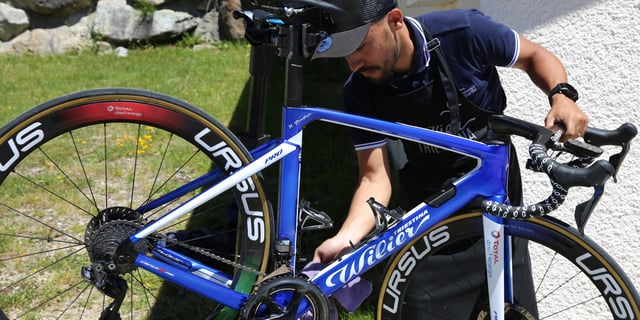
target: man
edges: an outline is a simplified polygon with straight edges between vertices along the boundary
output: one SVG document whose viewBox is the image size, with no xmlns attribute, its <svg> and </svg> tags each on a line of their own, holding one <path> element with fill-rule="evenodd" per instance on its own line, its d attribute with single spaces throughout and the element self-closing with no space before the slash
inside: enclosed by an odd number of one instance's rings
<svg viewBox="0 0 640 320">
<path fill-rule="evenodd" d="M 567 75 L 561 62 L 549 51 L 519 35 L 511 29 L 492 20 L 476 10 L 457 10 L 437 12 L 415 18 L 405 17 L 394 0 L 330 0 L 329 2 L 343 9 L 343 13 L 333 12 L 325 16 L 331 35 L 317 46 L 314 58 L 344 57 L 353 72 L 344 85 L 343 94 L 343 106 L 349 112 L 444 131 L 480 140 L 489 115 L 502 113 L 506 105 L 506 98 L 495 67 L 514 67 L 525 71 L 531 79 L 549 98 L 550 106 L 544 123 L 549 128 L 561 123 L 565 128 L 563 141 L 583 135 L 589 120 L 576 104 L 577 92 L 567 82 Z M 391 169 L 386 137 L 373 133 L 354 129 L 352 136 L 357 154 L 360 181 L 355 193 L 346 219 L 337 234 L 323 242 L 315 251 L 314 261 L 326 263 L 334 260 L 368 235 L 376 223 L 366 200 L 372 197 L 387 206 L 392 196 Z M 468 158 L 405 141 L 403 145 L 408 162 L 400 164 L 399 181 L 404 188 L 398 196 L 400 205 L 407 209 L 411 209 L 430 194 L 439 190 L 443 184 L 463 174 L 475 165 Z M 521 203 L 521 190 L 517 162 L 512 161 L 509 185 L 509 201 L 514 204 Z M 526 254 L 526 246 L 520 252 Z"/>
</svg>

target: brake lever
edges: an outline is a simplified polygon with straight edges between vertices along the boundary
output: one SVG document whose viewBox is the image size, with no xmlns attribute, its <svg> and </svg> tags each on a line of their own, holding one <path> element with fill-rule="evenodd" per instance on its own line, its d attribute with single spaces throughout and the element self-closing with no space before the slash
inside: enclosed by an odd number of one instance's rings
<svg viewBox="0 0 640 320">
<path fill-rule="evenodd" d="M 604 193 L 604 184 L 600 185 L 594 187 L 594 193 L 592 197 L 588 200 L 576 206 L 574 216 L 578 230 L 583 237 L 585 235 L 584 230 L 586 224 L 591 214 L 595 208 L 600 199 Z"/>
</svg>

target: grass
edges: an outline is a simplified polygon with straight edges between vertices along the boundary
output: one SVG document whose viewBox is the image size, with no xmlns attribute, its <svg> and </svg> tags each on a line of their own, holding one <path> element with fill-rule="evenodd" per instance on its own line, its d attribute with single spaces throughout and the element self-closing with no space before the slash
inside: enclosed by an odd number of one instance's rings
<svg viewBox="0 0 640 320">
<path fill-rule="evenodd" d="M 89 51 L 72 54 L 43 56 L 25 55 L 0 55 L 0 123 L 5 123 L 20 113 L 37 104 L 67 93 L 86 89 L 104 87 L 133 87 L 156 91 L 180 98 L 209 111 L 225 124 L 229 121 L 237 106 L 249 76 L 248 70 L 249 50 L 245 43 L 222 46 L 218 49 L 197 51 L 169 46 L 150 49 L 130 50 L 127 58 L 120 58 L 113 54 L 96 55 Z"/>
<path fill-rule="evenodd" d="M 169 46 L 131 50 L 127 58 L 120 58 L 113 54 L 97 55 L 90 50 L 77 53 L 51 56 L 19 55 L 0 55 L 0 125 L 4 125 L 20 114 L 36 105 L 65 94 L 86 89 L 104 87 L 131 87 L 160 92 L 188 101 L 210 113 L 221 122 L 236 131 L 244 130 L 247 110 L 249 71 L 248 66 L 250 51 L 246 43 L 225 43 L 216 49 L 196 51 L 187 48 Z M 340 224 L 350 200 L 355 181 L 355 159 L 344 130 L 321 123 L 310 125 L 304 136 L 306 148 L 303 154 L 303 165 L 301 196 L 311 201 L 313 207 L 327 212 L 335 219 L 335 226 Z M 339 106 L 339 91 L 345 76 L 344 68 L 331 62 L 315 62 L 305 70 L 305 103 L 327 106 Z M 283 72 L 276 60 L 273 81 L 269 83 L 267 126 L 267 133 L 277 137 L 280 129 L 280 116 L 278 107 L 282 104 L 282 86 Z M 301 254 L 309 256 L 317 243 L 335 231 L 305 234 Z M 372 319 L 370 303 L 366 305 L 353 315 L 341 315 L 344 320 Z M 269 189 L 274 197 L 277 182 L 276 171 L 266 174 Z M 134 144 L 135 137 L 119 137 L 114 147 Z M 47 171 L 47 164 L 44 159 L 33 170 Z M 156 143 L 160 141 L 147 141 L 149 136 L 143 136 L 142 145 Z M 42 178 L 56 180 L 62 177 L 42 175 Z M 41 199 L 26 200 L 31 203 L 42 203 Z M 91 153 L 87 152 L 86 161 L 91 161 Z M 142 151 L 151 153 L 151 149 Z M 26 190 L 14 190 L 21 193 Z"/>
</svg>

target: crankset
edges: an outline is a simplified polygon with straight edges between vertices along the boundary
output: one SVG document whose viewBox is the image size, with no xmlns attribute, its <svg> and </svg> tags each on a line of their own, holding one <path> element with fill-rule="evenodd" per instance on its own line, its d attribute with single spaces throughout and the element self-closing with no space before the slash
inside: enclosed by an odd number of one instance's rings
<svg viewBox="0 0 640 320">
<path fill-rule="evenodd" d="M 261 283 L 259 288 L 250 296 L 242 309 L 240 313 L 240 319 L 289 319 L 322 320 L 329 319 L 329 309 L 327 297 L 323 293 L 316 285 L 310 282 L 306 278 L 289 276 L 278 276 Z"/>
</svg>

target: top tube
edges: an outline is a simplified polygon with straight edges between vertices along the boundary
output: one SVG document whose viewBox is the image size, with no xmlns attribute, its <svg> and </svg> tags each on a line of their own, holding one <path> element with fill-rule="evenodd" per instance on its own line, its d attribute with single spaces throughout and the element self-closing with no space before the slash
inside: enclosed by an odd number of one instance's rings
<svg viewBox="0 0 640 320">
<path fill-rule="evenodd" d="M 496 162 L 496 146 L 442 132 L 412 126 L 404 124 L 391 122 L 347 113 L 340 111 L 330 109 L 315 107 L 305 107 L 303 108 L 285 108 L 284 115 L 282 133 L 284 139 L 289 139 L 299 133 L 303 127 L 314 121 L 322 121 L 334 123 L 343 126 L 358 128 L 383 134 L 389 136 L 408 140 L 433 146 L 475 158 L 479 160 L 486 160 L 490 162 Z"/>
</svg>

